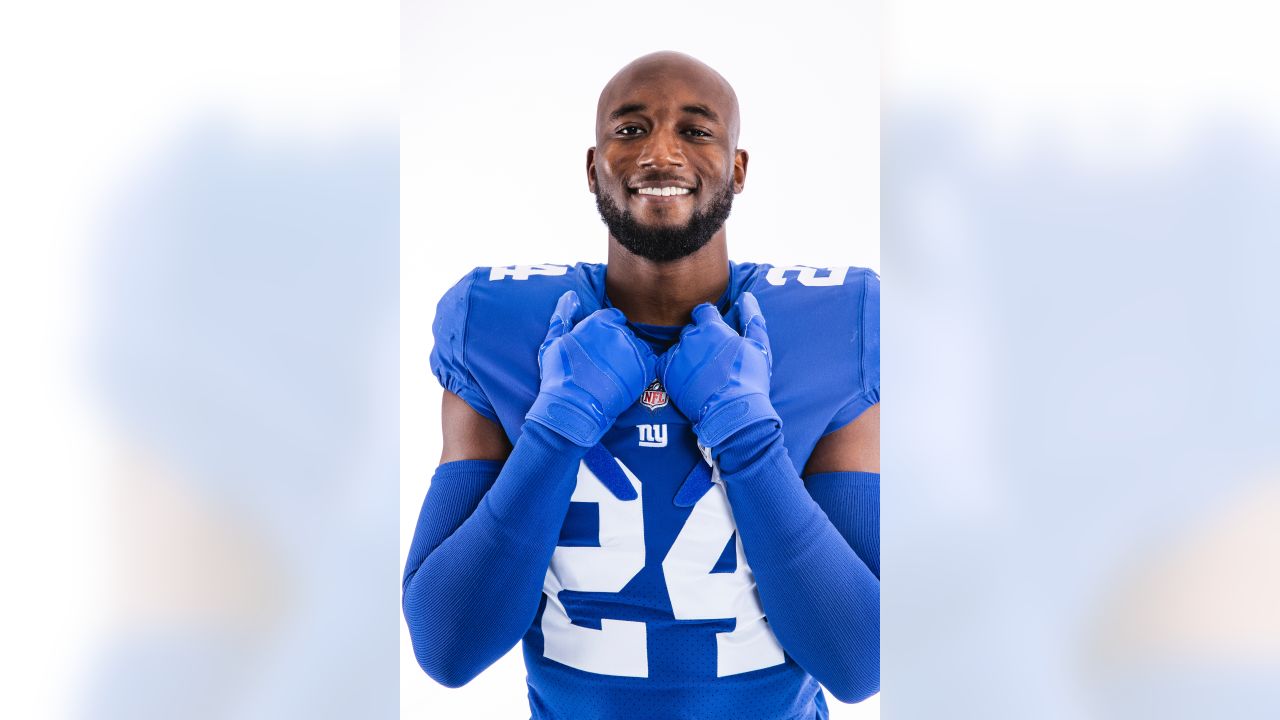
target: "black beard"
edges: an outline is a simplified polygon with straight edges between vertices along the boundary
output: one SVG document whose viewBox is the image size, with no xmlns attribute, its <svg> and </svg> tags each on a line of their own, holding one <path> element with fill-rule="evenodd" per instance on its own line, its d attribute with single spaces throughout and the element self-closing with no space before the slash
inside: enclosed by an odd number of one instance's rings
<svg viewBox="0 0 1280 720">
<path fill-rule="evenodd" d="M 706 212 L 695 210 L 687 224 L 682 227 L 652 227 L 640 224 L 630 211 L 622 211 L 605 192 L 599 190 L 595 193 L 597 208 L 610 233 L 626 249 L 634 254 L 654 262 L 669 262 L 691 255 L 707 244 L 717 231 L 721 229 L 730 214 L 733 199 L 732 184 L 726 183 L 717 194 L 713 196 Z"/>
</svg>

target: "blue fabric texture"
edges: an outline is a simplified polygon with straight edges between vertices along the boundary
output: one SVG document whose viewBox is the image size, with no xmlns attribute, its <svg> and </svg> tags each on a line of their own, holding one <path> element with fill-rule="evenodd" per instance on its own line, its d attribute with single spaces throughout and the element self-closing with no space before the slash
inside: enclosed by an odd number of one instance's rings
<svg viewBox="0 0 1280 720">
<path fill-rule="evenodd" d="M 856 354 L 858 367 L 854 384 L 857 391 L 834 415 L 825 432 L 834 432 L 855 419 L 864 411 L 880 401 L 880 281 L 878 275 L 869 270 L 860 270 L 860 288 L 856 299 L 858 320 L 850 339 L 850 349 Z"/>
<path fill-rule="evenodd" d="M 540 392 L 538 353 L 557 302 L 567 291 L 577 292 L 583 316 L 611 306 L 605 292 L 606 266 L 593 264 L 476 268 L 448 292 L 438 308 L 431 368 L 444 386 L 501 427 L 515 449 L 502 467 L 454 463 L 441 467 L 428 495 L 406 568 L 404 607 L 416 656 L 430 676 L 449 686 L 466 683 L 522 638 L 530 706 L 534 720 L 826 720 L 828 713 L 820 681 L 841 700 L 862 698 L 878 684 L 878 582 L 871 566 L 863 501 L 848 502 L 846 483 L 815 475 L 808 492 L 797 474 L 822 436 L 854 419 L 878 398 L 878 277 L 861 268 L 810 268 L 734 263 L 717 312 L 728 314 L 746 292 L 753 294 L 767 323 L 773 363 L 766 399 L 779 420 L 736 428 L 716 450 L 724 483 L 712 484 L 693 424 L 654 375 L 636 401 L 620 412 L 590 451 L 526 417 Z M 725 664 L 726 636 L 760 617 L 735 617 L 743 603 L 718 603 L 726 587 L 734 598 L 758 598 L 768 622 L 760 636 L 777 640 L 777 656 L 743 668 Z M 641 340 L 662 353 L 683 329 L 627 323 Z M 681 582 L 698 591 L 681 594 Z"/>
<path fill-rule="evenodd" d="M 603 485 L 611 491 L 618 499 L 626 501 L 635 499 L 639 496 L 621 469 L 603 445 L 597 444 L 588 450 L 582 461 Z"/>
<path fill-rule="evenodd" d="M 584 318 L 577 292 L 570 289 L 560 297 L 551 317 L 546 337 L 539 349 L 540 390 L 526 417 L 542 424 L 582 447 L 593 447 L 620 413 L 633 404 L 649 382 L 656 359 L 647 344 L 639 340 L 627 326 L 623 314 L 617 309 L 599 309 Z"/>
<path fill-rule="evenodd" d="M 746 552 L 756 576 L 758 590 L 772 628 L 786 651 L 830 692 L 843 702 L 857 702 L 879 691 L 879 580 L 808 492 L 787 455 L 779 427 L 757 424 L 728 439 L 715 454 Z M 854 522 L 841 518 L 841 525 Z"/>
<path fill-rule="evenodd" d="M 524 635 L 537 612 L 543 579 L 568 508 L 577 468 L 585 451 L 542 426 L 530 423 L 504 464 L 485 461 L 462 461 L 440 465 L 428 491 L 411 546 L 403 580 L 403 609 L 419 665 L 436 681 L 453 688 L 465 684 L 511 649 Z"/>
<path fill-rule="evenodd" d="M 447 292 L 439 301 L 433 325 L 434 345 L 430 355 L 430 366 L 442 387 L 460 397 L 479 413 L 489 419 L 498 422 L 497 414 L 468 368 L 466 355 L 467 345 L 467 333 L 473 275 L 468 275 Z"/>
<path fill-rule="evenodd" d="M 769 380 L 771 372 L 771 351 L 763 317 L 754 295 L 744 291 L 731 314 L 739 317 L 734 328 L 725 322 L 716 306 L 706 303 L 696 306 L 692 312 L 693 323 L 682 331 L 679 342 L 662 356 L 657 365 L 657 374 L 681 411 L 695 422 L 694 431 L 705 446 L 714 447 L 730 435 L 755 422 L 781 422 L 769 399 Z"/>
<path fill-rule="evenodd" d="M 861 472 L 832 472 L 810 475 L 805 478 L 805 484 L 810 494 L 830 519 L 832 523 L 858 555 L 878 578 L 880 574 L 879 555 L 880 531 L 879 473 Z"/>
</svg>

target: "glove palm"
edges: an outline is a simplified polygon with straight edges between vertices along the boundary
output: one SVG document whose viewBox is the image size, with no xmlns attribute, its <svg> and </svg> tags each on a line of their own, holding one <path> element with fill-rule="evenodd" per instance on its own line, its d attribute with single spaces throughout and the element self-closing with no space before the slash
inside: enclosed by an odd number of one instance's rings
<svg viewBox="0 0 1280 720">
<path fill-rule="evenodd" d="M 748 292 L 742 295 L 734 309 L 741 333 L 726 323 L 715 306 L 704 303 L 692 310 L 693 322 L 682 330 L 679 342 L 658 360 L 657 375 L 678 409 L 694 423 L 694 430 L 703 446 L 716 447 L 742 428 L 762 422 L 781 422 L 769 399 L 772 358 L 764 318 L 753 295 Z"/>
<path fill-rule="evenodd" d="M 656 359 L 651 350 L 627 328 L 623 314 L 615 308 L 601 309 L 583 319 L 577 292 L 567 291 L 559 300 L 551 318 L 548 333 L 539 350 L 540 391 L 526 417 L 551 429 L 577 445 L 589 448 L 594 446 L 622 412 L 635 402 L 653 375 Z"/>
</svg>

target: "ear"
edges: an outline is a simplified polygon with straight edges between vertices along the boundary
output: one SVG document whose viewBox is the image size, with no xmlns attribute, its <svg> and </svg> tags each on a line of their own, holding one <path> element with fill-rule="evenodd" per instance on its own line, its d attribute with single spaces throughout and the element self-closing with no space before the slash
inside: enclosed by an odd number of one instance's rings
<svg viewBox="0 0 1280 720">
<path fill-rule="evenodd" d="M 749 158 L 748 152 L 743 149 L 736 149 L 735 154 L 733 176 L 733 188 L 735 194 L 741 193 L 744 189 Z"/>
<path fill-rule="evenodd" d="M 595 163 L 594 157 L 595 155 L 595 148 L 594 146 L 587 149 L 587 162 L 586 166 L 589 192 L 596 194 Z"/>
</svg>

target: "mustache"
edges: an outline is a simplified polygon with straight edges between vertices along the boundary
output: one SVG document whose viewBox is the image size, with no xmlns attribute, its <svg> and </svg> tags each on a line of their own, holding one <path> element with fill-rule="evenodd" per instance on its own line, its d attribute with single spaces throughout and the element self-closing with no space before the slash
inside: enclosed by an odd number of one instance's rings
<svg viewBox="0 0 1280 720">
<path fill-rule="evenodd" d="M 626 185 L 629 189 L 635 189 L 639 184 L 646 183 L 669 183 L 681 186 L 697 188 L 698 184 L 691 180 L 674 174 L 666 173 L 653 173 L 629 178 Z"/>
</svg>

